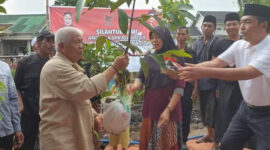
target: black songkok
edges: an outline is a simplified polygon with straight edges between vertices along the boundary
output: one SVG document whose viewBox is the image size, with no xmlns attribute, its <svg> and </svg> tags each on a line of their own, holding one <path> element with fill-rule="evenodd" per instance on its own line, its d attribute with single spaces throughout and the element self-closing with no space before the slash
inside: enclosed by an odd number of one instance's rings
<svg viewBox="0 0 270 150">
<path fill-rule="evenodd" d="M 240 21 L 239 16 L 237 13 L 230 13 L 226 14 L 224 22 L 225 23 L 228 21 Z"/>
<path fill-rule="evenodd" d="M 248 15 L 261 17 L 265 18 L 270 19 L 270 7 L 264 6 L 265 5 L 251 4 L 246 4 L 245 7 L 244 12 L 244 16 Z"/>
<path fill-rule="evenodd" d="M 207 15 L 206 17 L 205 15 L 203 22 L 210 22 L 214 24 L 216 27 L 216 17 L 215 17 L 211 15 Z"/>
</svg>

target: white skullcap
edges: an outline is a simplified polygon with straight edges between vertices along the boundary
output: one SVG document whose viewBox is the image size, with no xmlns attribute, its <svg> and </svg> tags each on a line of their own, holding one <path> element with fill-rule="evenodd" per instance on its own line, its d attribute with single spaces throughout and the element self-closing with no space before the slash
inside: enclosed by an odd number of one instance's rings
<svg viewBox="0 0 270 150">
<path fill-rule="evenodd" d="M 34 37 L 31 41 L 31 46 L 32 48 L 35 44 L 37 40 L 37 37 Z"/>
</svg>

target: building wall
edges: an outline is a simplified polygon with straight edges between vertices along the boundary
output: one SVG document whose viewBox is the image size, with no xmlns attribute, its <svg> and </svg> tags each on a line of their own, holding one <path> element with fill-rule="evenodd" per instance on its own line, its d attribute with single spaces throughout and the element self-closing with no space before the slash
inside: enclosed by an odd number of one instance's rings
<svg viewBox="0 0 270 150">
<path fill-rule="evenodd" d="M 27 40 L 4 40 L 2 41 L 3 45 L 3 55 L 7 56 L 12 55 L 17 55 L 27 53 Z"/>
</svg>

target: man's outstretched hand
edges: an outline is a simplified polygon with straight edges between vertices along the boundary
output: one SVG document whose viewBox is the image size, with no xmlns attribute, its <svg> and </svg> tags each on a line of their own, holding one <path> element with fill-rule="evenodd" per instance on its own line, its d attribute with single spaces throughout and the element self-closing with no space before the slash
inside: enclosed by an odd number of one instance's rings
<svg viewBox="0 0 270 150">
<path fill-rule="evenodd" d="M 199 65 L 194 64 L 190 64 L 187 63 L 186 62 L 185 67 L 180 68 L 180 73 L 179 71 L 178 76 L 180 80 L 189 81 L 193 81 L 199 79 L 203 77 L 203 68 L 198 66 Z"/>
</svg>

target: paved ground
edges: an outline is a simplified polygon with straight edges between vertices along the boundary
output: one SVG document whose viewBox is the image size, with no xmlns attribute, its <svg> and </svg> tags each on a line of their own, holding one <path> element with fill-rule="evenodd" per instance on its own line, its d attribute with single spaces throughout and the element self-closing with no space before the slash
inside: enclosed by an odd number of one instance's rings
<svg viewBox="0 0 270 150">
<path fill-rule="evenodd" d="M 203 143 L 197 144 L 195 141 L 197 140 L 191 140 L 187 142 L 187 144 L 189 148 L 189 150 L 211 150 L 212 143 Z M 128 150 L 139 150 L 139 149 L 138 145 L 133 145 L 129 147 Z M 114 150 L 110 147 L 106 147 L 105 150 Z M 118 150 L 121 150 L 121 148 L 119 145 Z"/>
<path fill-rule="evenodd" d="M 203 143 L 197 144 L 196 141 L 198 139 L 193 139 L 195 140 L 189 140 L 187 143 L 189 150 L 211 150 L 212 144 L 213 143 Z M 137 145 L 131 145 L 133 146 L 129 146 L 128 150 L 139 150 L 139 146 Z M 105 150 L 114 150 L 110 147 L 106 147 Z M 119 145 L 118 150 L 121 150 L 121 148 Z M 245 149 L 243 150 L 247 150 L 249 149 Z"/>
</svg>

